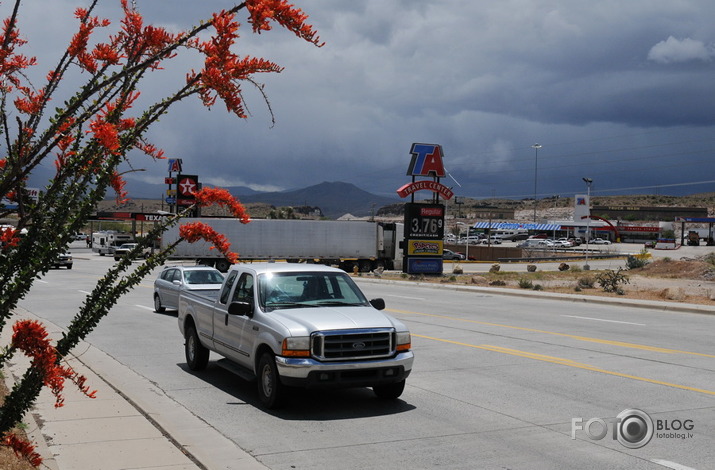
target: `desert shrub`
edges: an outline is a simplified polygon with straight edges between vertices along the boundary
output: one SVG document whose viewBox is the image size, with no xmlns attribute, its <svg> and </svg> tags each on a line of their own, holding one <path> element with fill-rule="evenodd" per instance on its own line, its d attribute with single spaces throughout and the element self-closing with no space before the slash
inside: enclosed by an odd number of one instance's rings
<svg viewBox="0 0 715 470">
<path fill-rule="evenodd" d="M 490 281 L 489 285 L 494 286 L 506 286 L 506 282 L 502 280 L 496 280 L 491 282 Z"/>
<path fill-rule="evenodd" d="M 544 290 L 543 286 L 540 284 L 536 284 L 533 286 L 533 290 L 537 291 L 541 291 Z"/>
<path fill-rule="evenodd" d="M 594 288 L 594 287 L 596 280 L 591 276 L 585 276 L 578 279 L 578 284 L 576 285 L 582 289 L 587 289 Z"/>
<path fill-rule="evenodd" d="M 626 260 L 626 269 L 634 269 L 641 268 L 649 264 L 649 261 L 643 258 L 634 256 L 629 254 Z"/>
<path fill-rule="evenodd" d="M 614 293 L 618 293 L 619 289 L 622 291 L 621 284 L 629 284 L 629 277 L 621 273 L 622 269 L 619 267 L 617 271 L 611 270 L 607 270 L 597 275 L 597 281 L 604 292 Z"/>
<path fill-rule="evenodd" d="M 521 278 L 518 282 L 519 287 L 523 289 L 532 289 L 534 286 L 531 280 L 525 278 Z"/>
</svg>

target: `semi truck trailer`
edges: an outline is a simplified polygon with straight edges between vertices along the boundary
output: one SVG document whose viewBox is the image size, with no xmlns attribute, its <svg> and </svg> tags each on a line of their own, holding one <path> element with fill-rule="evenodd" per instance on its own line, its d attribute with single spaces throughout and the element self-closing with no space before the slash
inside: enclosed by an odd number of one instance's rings
<svg viewBox="0 0 715 470">
<path fill-rule="evenodd" d="M 377 269 L 402 269 L 402 250 L 400 246 L 404 235 L 404 224 L 361 221 L 343 221 L 255 219 L 244 225 L 238 219 L 226 218 L 185 218 L 181 223 L 203 222 L 225 236 L 231 245 L 231 250 L 239 254 L 240 260 L 285 260 L 289 262 L 302 262 L 335 265 L 346 271 L 352 271 L 356 268 L 363 273 Z M 218 250 L 212 248 L 210 243 L 201 241 L 193 243 L 181 241 L 169 259 L 195 260 L 199 263 L 215 267 L 225 273 L 231 265 Z M 179 227 L 174 225 L 165 232 L 161 240 L 161 247 L 165 248 L 179 239 Z"/>
</svg>

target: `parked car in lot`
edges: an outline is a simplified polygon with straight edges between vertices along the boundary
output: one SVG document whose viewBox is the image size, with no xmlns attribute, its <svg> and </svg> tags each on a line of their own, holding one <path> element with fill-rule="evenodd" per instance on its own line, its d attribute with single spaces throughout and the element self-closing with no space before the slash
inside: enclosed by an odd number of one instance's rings
<svg viewBox="0 0 715 470">
<path fill-rule="evenodd" d="M 54 265 L 55 268 L 65 267 L 68 269 L 72 269 L 73 265 L 73 259 L 71 253 L 67 252 L 65 253 L 61 253 L 56 259 Z"/>
<path fill-rule="evenodd" d="M 455 252 L 444 248 L 442 258 L 445 260 L 464 260 L 466 256 L 461 253 Z"/>
<path fill-rule="evenodd" d="M 610 245 L 611 243 L 610 241 L 605 239 L 599 238 L 593 238 L 595 239 L 591 239 L 589 243 L 593 244 L 597 244 Z"/>
<path fill-rule="evenodd" d="M 477 236 L 470 236 L 466 238 L 463 237 L 459 239 L 457 243 L 460 244 L 480 244 L 483 237 Z"/>
<path fill-rule="evenodd" d="M 153 295 L 155 311 L 161 313 L 167 309 L 174 310 L 178 310 L 179 300 L 179 293 L 184 290 L 193 291 L 218 291 L 225 278 L 221 272 L 214 268 L 206 266 L 166 266 L 154 282 L 154 291 Z"/>
<path fill-rule="evenodd" d="M 524 248 L 537 248 L 541 249 L 548 248 L 553 248 L 556 246 L 552 242 L 546 239 L 540 239 L 530 238 L 517 245 L 517 247 Z"/>
<path fill-rule="evenodd" d="M 559 244 L 565 247 L 571 247 L 574 245 L 572 241 L 570 239 L 566 238 L 558 238 L 560 239 L 556 240 Z"/>
<path fill-rule="evenodd" d="M 501 244 L 502 242 L 501 238 L 496 236 L 491 236 L 491 237 L 483 239 L 481 242 L 483 244 Z"/>
<path fill-rule="evenodd" d="M 121 245 L 117 248 L 115 248 L 114 253 L 114 261 L 120 261 L 121 257 L 126 255 L 135 248 L 139 244 L 135 243 L 126 243 Z M 142 253 L 141 257 L 146 258 L 150 255 L 149 248 Z"/>
</svg>

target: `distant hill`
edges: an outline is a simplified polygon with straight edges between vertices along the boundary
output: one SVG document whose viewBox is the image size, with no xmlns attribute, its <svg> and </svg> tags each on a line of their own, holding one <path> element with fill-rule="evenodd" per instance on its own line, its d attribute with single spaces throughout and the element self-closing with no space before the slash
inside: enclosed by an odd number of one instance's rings
<svg viewBox="0 0 715 470">
<path fill-rule="evenodd" d="M 358 217 L 363 217 L 375 214 L 384 206 L 392 205 L 400 201 L 397 195 L 393 198 L 378 196 L 365 191 L 351 184 L 342 182 L 324 182 L 317 185 L 301 189 L 277 192 L 260 193 L 244 187 L 230 187 L 226 188 L 243 203 L 250 207 L 249 214 L 260 217 L 265 217 L 271 206 L 280 207 L 297 207 L 304 206 L 320 208 L 324 216 L 331 219 L 336 219 L 348 213 Z M 162 201 L 151 197 L 152 193 L 161 195 L 158 184 L 152 189 L 147 188 L 143 191 L 136 191 L 130 187 L 130 201 L 120 208 L 115 206 L 112 192 L 99 206 L 99 210 L 106 211 L 114 211 L 118 210 L 142 212 L 152 212 L 158 210 L 167 210 Z"/>
<path fill-rule="evenodd" d="M 249 203 L 261 202 L 277 206 L 318 206 L 326 217 L 334 219 L 348 213 L 358 216 L 366 216 L 376 213 L 383 206 L 393 204 L 399 201 L 399 197 L 391 198 L 371 194 L 349 183 L 339 182 L 325 182 L 306 188 L 289 191 L 238 195 L 242 202 Z"/>
</svg>

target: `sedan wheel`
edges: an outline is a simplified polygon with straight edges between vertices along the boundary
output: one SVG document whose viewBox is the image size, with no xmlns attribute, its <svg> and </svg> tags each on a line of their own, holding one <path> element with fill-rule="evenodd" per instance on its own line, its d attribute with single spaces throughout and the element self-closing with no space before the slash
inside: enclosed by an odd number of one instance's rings
<svg viewBox="0 0 715 470">
<path fill-rule="evenodd" d="M 154 294 L 154 306 L 155 312 L 159 313 L 163 313 L 166 309 L 162 306 L 160 298 L 158 294 Z"/>
</svg>

